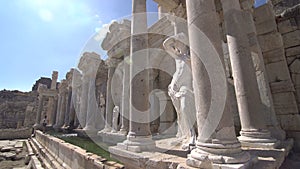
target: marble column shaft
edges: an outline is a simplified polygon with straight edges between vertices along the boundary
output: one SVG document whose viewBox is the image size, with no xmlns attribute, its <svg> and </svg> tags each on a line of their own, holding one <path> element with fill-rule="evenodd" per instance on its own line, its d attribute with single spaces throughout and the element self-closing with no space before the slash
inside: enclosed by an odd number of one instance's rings
<svg viewBox="0 0 300 169">
<path fill-rule="evenodd" d="M 51 126 L 55 125 L 56 121 L 57 114 L 58 100 L 58 96 L 55 96 L 53 99 L 54 101 L 53 105 L 52 116 L 50 120 L 50 124 Z"/>
<path fill-rule="evenodd" d="M 129 85 L 130 77 L 130 66 L 128 63 L 129 56 L 125 56 L 124 58 L 123 73 L 123 81 L 122 98 L 121 115 L 121 126 L 120 133 L 126 134 L 128 133 L 129 125 L 129 119 L 128 121 L 129 115 L 129 110 L 130 104 L 129 106 L 130 100 L 130 83 Z"/>
<path fill-rule="evenodd" d="M 130 73 L 131 81 L 130 88 L 131 86 L 130 93 L 130 121 L 128 137 L 147 136 L 151 136 L 150 123 L 138 122 L 136 121 L 148 121 L 150 114 L 149 110 L 150 110 L 148 97 L 149 95 L 149 79 L 148 81 L 149 75 L 147 69 L 135 75 L 136 71 L 138 71 L 138 66 L 142 66 L 141 64 L 147 65 L 148 61 L 148 56 L 145 57 L 136 55 L 135 53 L 141 50 L 147 49 L 148 45 L 147 25 L 146 4 L 146 0 L 133 0 L 133 14 L 131 30 L 132 35 L 131 40 L 130 59 L 132 63 L 130 65 Z M 137 116 L 139 112 L 135 112 L 138 111 L 144 112 L 144 116 L 138 115 L 144 119 L 138 120 L 133 120 L 133 118 Z M 143 62 L 147 63 L 141 63 L 141 60 L 137 57 L 143 57 Z"/>
<path fill-rule="evenodd" d="M 264 109 L 264 116 L 266 123 L 267 127 L 270 131 L 272 136 L 277 139 L 280 140 L 285 140 L 286 136 L 285 137 L 285 132 L 280 126 L 277 120 L 273 102 L 273 100 L 270 88 L 266 70 L 263 58 L 263 55 L 260 46 L 258 42 L 256 30 L 254 20 L 252 15 L 253 13 L 253 7 L 247 6 L 247 8 L 243 9 L 243 19 L 246 24 L 240 24 L 244 26 L 242 29 L 246 32 L 250 43 L 251 40 L 251 42 L 250 47 L 253 61 L 256 69 L 256 73 L 258 86 L 259 88 L 260 96 Z M 250 2 L 248 3 L 254 3 L 252 2 L 254 1 Z M 247 0 L 250 1 L 252 0 Z"/>
<path fill-rule="evenodd" d="M 91 78 L 89 80 L 88 99 L 87 97 L 88 102 L 87 106 L 86 123 L 85 128 L 84 126 L 83 130 L 95 130 L 95 115 L 97 107 L 96 103 L 95 90 L 95 79 Z"/>
<path fill-rule="evenodd" d="M 64 124 L 64 119 L 66 110 L 67 102 L 67 92 L 63 91 L 61 94 L 61 101 L 59 113 L 58 122 L 56 127 L 59 128 L 63 126 Z"/>
<path fill-rule="evenodd" d="M 131 25 L 131 32 L 130 61 L 130 81 L 127 83 L 131 82 L 129 85 L 130 89 L 129 100 L 129 130 L 127 135 L 127 139 L 123 143 L 119 143 L 118 147 L 124 150 L 135 152 L 149 151 L 154 150 L 155 143 L 152 138 L 150 127 L 150 116 L 149 93 L 149 71 L 142 68 L 148 66 L 149 60 L 148 51 L 145 50 L 148 48 L 147 19 L 146 12 L 146 0 L 133 0 L 133 13 Z M 140 67 L 142 70 L 139 70 Z"/>
<path fill-rule="evenodd" d="M 269 142 L 276 142 L 276 140 L 272 139 L 269 132 L 266 128 L 263 113 L 264 115 L 264 111 L 260 97 L 253 60 L 252 60 L 250 47 L 247 36 L 240 25 L 243 21 L 241 8 L 240 7 L 239 0 L 221 0 L 222 3 L 225 21 L 226 33 L 230 57 L 234 81 L 235 89 L 242 129 L 241 134 L 240 140 L 243 145 L 245 141 L 246 142 L 253 142 L 253 138 L 258 143 L 262 142 L 265 143 L 270 139 Z M 264 147 L 264 144 L 260 145 Z"/>
<path fill-rule="evenodd" d="M 97 104 L 95 90 L 96 92 L 95 79 L 98 66 L 97 60 L 95 60 L 90 66 L 89 68 L 91 69 L 88 75 L 88 94 L 87 101 L 88 99 L 87 105 L 86 124 L 83 130 L 96 131 L 96 121 L 99 122 L 97 123 L 101 122 L 99 118 L 98 121 L 97 121 L 95 117 L 96 117 L 97 109 L 98 109 Z"/>
<path fill-rule="evenodd" d="M 52 127 L 57 128 L 59 121 L 61 111 L 59 110 L 61 109 L 62 97 L 60 93 L 58 95 L 57 107 L 56 110 L 56 116 L 55 125 Z"/>
<path fill-rule="evenodd" d="M 228 93 L 228 82 L 225 73 L 224 59 L 223 56 L 219 23 L 219 19 L 216 12 L 215 1 L 213 0 L 200 1 L 190 0 L 186 0 L 187 9 L 188 23 L 191 54 L 191 62 L 193 78 L 193 84 L 197 117 L 198 133 L 198 137 L 196 143 L 196 148 L 188 156 L 186 163 L 190 166 L 204 168 L 211 167 L 212 163 L 244 163 L 249 161 L 250 157 L 248 153 L 244 153 L 241 149 L 241 146 L 236 137 L 233 122 L 233 114 L 231 111 L 229 94 L 224 98 L 225 106 L 222 113 L 218 115 L 218 112 L 211 112 L 215 114 L 213 117 L 209 113 L 210 107 L 215 105 L 211 105 L 214 92 L 213 88 L 220 85 L 224 85 L 225 88 L 223 92 Z M 208 70 L 212 67 L 207 68 L 204 64 L 210 64 L 212 63 L 219 67 L 209 70 L 213 71 L 213 75 L 217 75 L 221 77 L 209 77 Z M 210 42 L 206 43 L 214 48 L 208 48 L 208 46 L 202 46 L 204 42 L 203 33 L 208 39 Z M 215 129 L 211 123 L 216 121 L 220 120 Z M 216 80 L 213 82 L 218 84 L 213 84 L 211 80 Z M 219 57 L 217 58 L 213 58 L 209 59 L 209 57 Z M 209 49 L 214 51 L 206 51 Z M 205 62 L 206 58 L 208 62 Z"/>
<path fill-rule="evenodd" d="M 112 130 L 112 116 L 113 112 L 114 104 L 112 96 L 112 83 L 111 83 L 113 75 L 114 75 L 115 71 L 115 67 L 111 65 L 110 65 L 108 69 L 108 73 L 107 86 L 106 103 L 106 107 L 105 124 L 105 128 L 104 130 L 108 132 Z"/>
<path fill-rule="evenodd" d="M 79 127 L 79 128 L 83 129 L 81 128 L 85 127 L 86 123 L 87 107 L 88 99 L 88 95 L 89 85 L 86 75 L 84 74 L 82 78 L 82 88 L 80 100 L 80 111 L 78 115 L 78 119 L 80 124 Z"/>
<path fill-rule="evenodd" d="M 39 102 L 38 107 L 38 111 L 37 112 L 35 126 L 42 124 L 41 123 L 41 115 L 43 108 L 43 106 L 44 96 L 43 96 L 40 94 L 38 98 Z"/>
<path fill-rule="evenodd" d="M 72 88 L 69 87 L 67 92 L 67 96 L 66 109 L 64 119 L 64 123 L 63 127 L 67 128 L 65 127 L 69 126 L 70 112 L 71 107 L 72 93 Z"/>
</svg>

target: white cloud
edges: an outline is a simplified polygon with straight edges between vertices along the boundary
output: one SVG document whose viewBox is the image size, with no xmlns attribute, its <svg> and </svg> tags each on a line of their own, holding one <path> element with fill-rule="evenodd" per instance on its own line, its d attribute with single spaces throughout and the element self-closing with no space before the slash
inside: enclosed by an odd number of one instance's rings
<svg viewBox="0 0 300 169">
<path fill-rule="evenodd" d="M 38 13 L 39 13 L 39 17 L 44 21 L 46 22 L 50 22 L 53 21 L 54 17 L 52 12 L 50 10 L 46 9 L 40 9 Z"/>
<path fill-rule="evenodd" d="M 100 27 L 95 28 L 95 30 L 97 34 L 97 35 L 94 36 L 94 38 L 96 41 L 101 43 L 106 36 L 107 32 L 109 32 L 109 26 L 114 22 L 116 22 L 116 20 L 112 20 L 110 23 L 106 24 L 102 24 L 102 26 Z"/>
</svg>

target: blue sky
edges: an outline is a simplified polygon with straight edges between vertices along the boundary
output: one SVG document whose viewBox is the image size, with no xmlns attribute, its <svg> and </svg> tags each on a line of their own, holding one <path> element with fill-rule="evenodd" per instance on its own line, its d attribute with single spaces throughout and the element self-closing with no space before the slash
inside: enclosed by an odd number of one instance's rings
<svg viewBox="0 0 300 169">
<path fill-rule="evenodd" d="M 52 71 L 55 70 L 59 71 L 59 80 L 63 79 L 66 73 L 71 67 L 75 67 L 82 51 L 87 41 L 98 31 L 104 36 L 107 29 L 107 25 L 113 20 L 118 20 L 122 17 L 127 16 L 131 14 L 131 0 L 6 0 L 1 3 L 0 10 L 0 44 L 1 57 L 0 76 L 0 89 L 30 91 L 33 83 L 41 77 L 51 77 Z M 157 6 L 153 0 L 147 0 L 147 10 L 150 12 L 157 12 Z"/>
</svg>

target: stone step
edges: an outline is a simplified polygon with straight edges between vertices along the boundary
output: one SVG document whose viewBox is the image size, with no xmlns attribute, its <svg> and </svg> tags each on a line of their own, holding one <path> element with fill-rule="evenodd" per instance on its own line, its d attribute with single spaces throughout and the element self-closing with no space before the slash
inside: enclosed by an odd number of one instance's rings
<svg viewBox="0 0 300 169">
<path fill-rule="evenodd" d="M 52 169 L 51 165 L 48 162 L 43 155 L 41 151 L 42 148 L 40 144 L 35 141 L 37 140 L 31 139 L 30 142 L 29 142 L 35 154 L 35 155 L 40 162 L 41 162 L 41 166 L 46 169 Z M 35 161 L 36 163 L 36 160 Z"/>
<path fill-rule="evenodd" d="M 43 147 L 40 150 L 41 155 L 44 157 L 51 166 L 52 168 L 56 168 L 59 169 L 64 168 L 68 169 L 69 167 L 60 162 L 55 157 L 51 152 L 52 151 L 49 151 L 47 147 L 42 146 L 35 138 L 32 138 L 33 142 L 40 147 Z"/>
</svg>

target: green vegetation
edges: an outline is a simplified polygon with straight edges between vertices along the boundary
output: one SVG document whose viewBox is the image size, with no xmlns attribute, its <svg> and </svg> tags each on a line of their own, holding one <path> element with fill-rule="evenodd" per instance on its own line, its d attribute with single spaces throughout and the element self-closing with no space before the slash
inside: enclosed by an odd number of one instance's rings
<svg viewBox="0 0 300 169">
<path fill-rule="evenodd" d="M 71 144 L 75 145 L 84 149 L 88 151 L 86 152 L 90 152 L 100 156 L 107 159 L 107 160 L 112 161 L 118 162 L 118 161 L 110 157 L 110 153 L 103 149 L 92 140 L 88 138 L 84 138 L 73 136 L 64 136 L 60 133 L 52 132 L 46 132 L 51 135 L 59 138 Z"/>
</svg>

